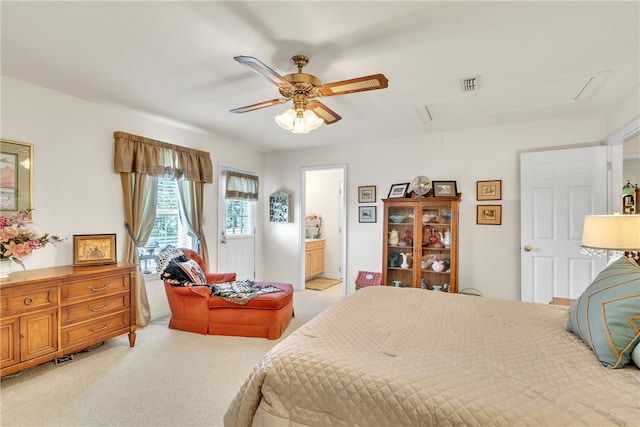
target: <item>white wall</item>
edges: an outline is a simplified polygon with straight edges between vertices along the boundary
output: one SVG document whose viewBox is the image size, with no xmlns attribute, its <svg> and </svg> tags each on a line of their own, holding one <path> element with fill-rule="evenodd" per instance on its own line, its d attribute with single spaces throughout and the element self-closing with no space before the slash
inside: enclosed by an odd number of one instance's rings
<svg viewBox="0 0 640 427">
<path fill-rule="evenodd" d="M 630 181 L 632 185 L 636 185 L 640 186 L 640 159 L 628 159 L 623 161 L 623 178 L 624 184 Z M 621 194 L 622 188 L 619 189 Z"/>
<path fill-rule="evenodd" d="M 357 186 L 372 185 L 377 186 L 378 212 L 382 211 L 381 198 L 386 198 L 390 185 L 410 181 L 417 175 L 425 175 L 434 180 L 456 180 L 462 196 L 460 215 L 460 288 L 472 287 L 478 289 L 486 296 L 515 300 L 520 299 L 520 241 L 519 155 L 522 151 L 580 144 L 593 144 L 604 139 L 605 131 L 602 119 L 592 116 L 452 132 L 384 142 L 367 141 L 351 146 L 333 146 L 325 148 L 311 148 L 266 154 L 264 183 L 266 188 L 286 187 L 292 189 L 295 200 L 300 191 L 298 187 L 299 168 L 340 163 L 348 163 L 347 192 L 347 261 L 345 282 L 349 293 L 355 290 L 354 281 L 358 270 L 381 271 L 382 259 L 382 224 L 380 216 L 375 224 L 359 223 L 357 215 Z M 265 275 L 271 280 L 275 278 L 296 283 L 299 276 L 286 265 L 297 265 L 298 253 L 299 226 L 293 223 L 277 229 L 266 223 L 264 241 L 270 244 L 264 252 Z M 476 181 L 501 179 L 503 183 L 503 221 L 501 226 L 476 226 Z"/>
<path fill-rule="evenodd" d="M 367 141 L 351 146 L 335 146 L 262 154 L 221 138 L 132 112 L 89 102 L 2 76 L 1 137 L 34 144 L 34 223 L 41 229 L 66 235 L 117 232 L 119 258 L 124 246 L 124 234 L 120 180 L 113 170 L 113 131 L 122 131 L 211 152 L 212 161 L 255 171 L 261 176 L 262 199 L 275 190 L 282 189 L 292 194 L 292 222 L 285 224 L 269 224 L 263 203 L 259 203 L 256 265 L 257 277 L 298 284 L 301 276 L 301 243 L 300 168 L 340 164 L 347 164 L 347 260 L 345 281 L 348 292 L 354 292 L 357 270 L 380 271 L 382 262 L 382 224 L 380 218 L 376 224 L 358 223 L 357 186 L 376 185 L 378 199 L 385 197 L 391 184 L 409 181 L 417 175 L 425 175 L 434 180 L 456 180 L 462 196 L 460 220 L 460 287 L 476 287 L 486 296 L 517 300 L 520 295 L 519 202 L 519 152 L 554 147 L 598 143 L 612 131 L 613 119 L 591 116 L 417 136 L 412 138 L 384 141 Z M 500 227 L 475 225 L 475 186 L 476 180 L 503 179 L 503 223 Z M 215 183 L 207 187 L 204 209 L 211 270 L 217 270 L 217 187 Z M 28 269 L 69 264 L 72 260 L 72 242 L 36 251 L 25 263 Z M 381 213 L 382 202 L 375 203 Z"/>
<path fill-rule="evenodd" d="M 125 237 L 123 222 L 122 193 L 119 175 L 113 171 L 114 131 L 122 131 L 210 152 L 214 166 L 217 161 L 262 173 L 263 155 L 217 137 L 128 111 L 100 105 L 3 76 L 1 98 L 1 138 L 34 144 L 34 225 L 44 231 L 60 233 L 69 239 L 56 247 L 50 246 L 36 251 L 24 262 L 28 269 L 72 264 L 72 238 L 73 234 L 117 233 L 117 258 L 122 260 Z M 216 271 L 217 251 L 217 184 L 205 185 L 206 192 L 204 207 L 211 270 Z M 163 286 L 148 286 L 150 304 L 165 301 Z M 260 261 L 257 266 L 258 273 L 261 267 Z"/>
</svg>

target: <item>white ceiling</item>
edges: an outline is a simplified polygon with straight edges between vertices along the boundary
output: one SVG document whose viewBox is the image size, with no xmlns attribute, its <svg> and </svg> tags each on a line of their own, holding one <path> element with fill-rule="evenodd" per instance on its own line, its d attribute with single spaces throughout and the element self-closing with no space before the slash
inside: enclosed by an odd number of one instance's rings
<svg viewBox="0 0 640 427">
<path fill-rule="evenodd" d="M 501 2 L 365 1 L 335 2 L 318 1 L 258 2 L 183 1 L 35 2 L 1 0 L 2 74 L 103 104 L 136 110 L 210 132 L 266 151 L 402 137 L 458 129 L 610 110 L 620 99 L 637 89 L 640 82 L 640 1 Z M 233 60 L 236 55 L 254 56 L 282 75 L 296 71 L 289 57 L 301 53 L 311 58 L 304 70 L 326 83 L 383 72 L 389 80 L 389 88 L 328 98 L 322 101 L 344 119 L 304 135 L 292 134 L 276 126 L 273 117 L 289 107 L 289 103 L 242 114 L 231 114 L 228 110 L 280 97 L 276 87 Z M 479 76 L 480 90 L 463 94 L 460 80 Z"/>
</svg>

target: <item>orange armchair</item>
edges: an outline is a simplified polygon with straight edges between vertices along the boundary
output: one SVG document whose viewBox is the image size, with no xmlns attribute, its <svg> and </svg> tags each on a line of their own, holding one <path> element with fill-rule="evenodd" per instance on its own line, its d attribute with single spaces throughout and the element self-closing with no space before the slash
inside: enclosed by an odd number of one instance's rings
<svg viewBox="0 0 640 427">
<path fill-rule="evenodd" d="M 258 337 L 273 339 L 279 338 L 293 316 L 293 287 L 289 284 L 268 282 L 269 284 L 280 288 L 284 292 L 278 292 L 259 295 L 243 305 L 235 304 L 215 296 L 210 296 L 210 288 L 206 286 L 175 286 L 165 281 L 164 285 L 172 315 L 169 324 L 170 328 L 191 332 L 206 334 Z M 205 273 L 208 284 L 229 282 L 236 280 L 236 273 Z M 206 270 L 202 258 L 192 249 L 180 248 L 187 258 L 196 261 L 204 273 Z"/>
</svg>

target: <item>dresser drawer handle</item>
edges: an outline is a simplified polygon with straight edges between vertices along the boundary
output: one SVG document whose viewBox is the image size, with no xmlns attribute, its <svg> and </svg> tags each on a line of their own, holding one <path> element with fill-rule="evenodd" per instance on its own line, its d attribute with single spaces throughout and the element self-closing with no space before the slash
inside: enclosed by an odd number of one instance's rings
<svg viewBox="0 0 640 427">
<path fill-rule="evenodd" d="M 90 332 L 96 332 L 101 331 L 108 328 L 110 325 L 110 321 L 106 321 L 104 326 L 102 328 L 96 329 L 95 330 L 93 326 L 91 326 L 88 328 Z"/>
<path fill-rule="evenodd" d="M 93 285 L 89 285 L 88 288 L 89 289 L 94 292 L 99 291 L 105 290 L 106 289 L 110 286 L 110 282 L 106 282 L 104 287 L 100 288 L 94 288 Z"/>
<path fill-rule="evenodd" d="M 31 305 L 34 301 L 33 297 L 29 296 L 27 296 L 24 300 L 24 304 L 27 305 Z"/>
<path fill-rule="evenodd" d="M 98 308 L 91 305 L 88 308 L 88 310 L 94 312 L 102 311 L 109 307 L 110 306 L 110 302 L 108 300 L 104 305 L 104 306 Z"/>
</svg>

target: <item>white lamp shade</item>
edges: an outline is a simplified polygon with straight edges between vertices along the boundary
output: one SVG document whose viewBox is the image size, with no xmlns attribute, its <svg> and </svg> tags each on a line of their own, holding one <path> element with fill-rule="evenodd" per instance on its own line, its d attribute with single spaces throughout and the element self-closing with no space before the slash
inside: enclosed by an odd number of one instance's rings
<svg viewBox="0 0 640 427">
<path fill-rule="evenodd" d="M 298 117 L 295 110 L 289 109 L 282 114 L 275 117 L 275 120 L 278 125 L 284 129 L 289 130 L 293 133 L 306 133 L 319 127 L 324 121 L 316 115 L 312 110 L 305 110 L 302 117 Z"/>
<path fill-rule="evenodd" d="M 635 251 L 640 250 L 640 215 L 591 215 L 585 217 L 583 229 L 582 242 L 582 248 L 599 249 L 619 251 Z"/>
</svg>

